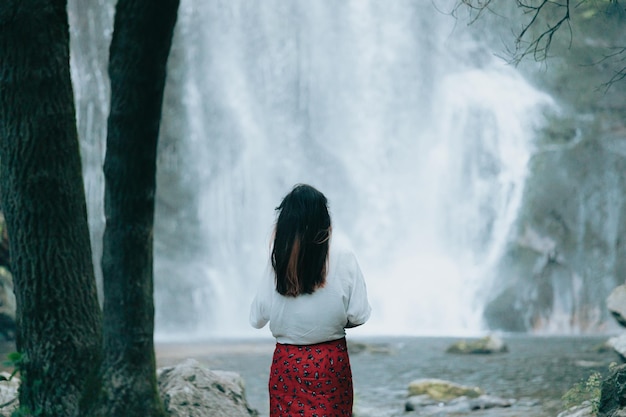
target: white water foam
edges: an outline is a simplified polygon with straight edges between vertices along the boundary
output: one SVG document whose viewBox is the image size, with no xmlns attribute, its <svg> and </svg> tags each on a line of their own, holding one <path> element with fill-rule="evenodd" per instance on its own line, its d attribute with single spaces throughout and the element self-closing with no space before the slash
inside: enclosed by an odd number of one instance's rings
<svg viewBox="0 0 626 417">
<path fill-rule="evenodd" d="M 187 48 L 185 114 L 193 133 L 178 146 L 191 178 L 187 185 L 198 193 L 197 213 L 199 242 L 161 243 L 169 251 L 192 250 L 199 254 L 185 264 L 166 268 L 166 255 L 157 256 L 157 334 L 159 338 L 257 335 L 247 325 L 247 309 L 267 258 L 275 206 L 294 183 L 305 182 L 318 187 L 329 199 L 337 236 L 350 241 L 360 259 L 367 280 L 374 312 L 370 323 L 355 331 L 366 334 L 464 334 L 482 332 L 482 297 L 489 284 L 489 271 L 499 257 L 517 213 L 535 129 L 544 107 L 552 105 L 549 97 L 532 87 L 517 72 L 481 50 L 470 37 L 455 28 L 455 20 L 435 10 L 429 2 L 419 5 L 409 1 L 287 2 L 207 2 L 183 0 L 178 24 L 187 27 L 179 41 Z M 168 287 L 182 284 L 195 293 L 188 304 L 177 305 L 168 300 Z M 193 311 L 192 324 L 167 321 L 173 308 Z M 163 269 L 179 271 L 176 281 L 158 274 Z"/>
</svg>

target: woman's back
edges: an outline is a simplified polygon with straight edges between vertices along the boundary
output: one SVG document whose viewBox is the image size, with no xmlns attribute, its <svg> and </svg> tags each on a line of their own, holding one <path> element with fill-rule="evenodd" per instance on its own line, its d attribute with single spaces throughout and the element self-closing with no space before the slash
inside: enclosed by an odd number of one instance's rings
<svg viewBox="0 0 626 417">
<path fill-rule="evenodd" d="M 270 322 L 270 330 L 279 343 L 283 343 L 304 345 L 339 339 L 345 336 L 345 328 L 349 322 L 354 325 L 363 324 L 369 317 L 370 311 L 363 276 L 355 256 L 348 250 L 331 245 L 328 272 L 324 286 L 315 290 L 312 294 L 302 294 L 296 297 L 282 296 L 275 291 L 265 291 L 265 300 L 255 299 L 257 303 L 268 304 L 269 310 L 264 316 L 260 309 L 255 312 L 254 303 L 251 312 L 251 323 L 261 328 L 265 323 L 260 326 L 259 318 L 268 318 Z M 270 269 L 264 280 L 264 285 L 273 289 L 274 285 L 273 271 Z"/>
<path fill-rule="evenodd" d="M 287 195 L 277 209 L 279 213 L 275 229 L 270 262 L 250 309 L 250 324 L 258 329 L 270 322 L 270 328 L 277 341 L 268 382 L 271 417 L 281 417 L 295 415 L 325 415 L 329 417 L 352 416 L 353 393 L 352 376 L 344 328 L 362 325 L 369 317 L 370 311 L 364 279 L 354 253 L 330 244 L 332 227 L 326 197 L 313 187 L 300 183 Z"/>
</svg>

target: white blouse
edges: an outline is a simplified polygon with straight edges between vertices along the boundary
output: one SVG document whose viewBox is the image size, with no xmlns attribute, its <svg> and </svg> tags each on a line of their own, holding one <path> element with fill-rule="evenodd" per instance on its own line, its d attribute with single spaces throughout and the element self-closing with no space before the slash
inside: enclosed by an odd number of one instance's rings
<svg viewBox="0 0 626 417">
<path fill-rule="evenodd" d="M 269 264 L 260 286 L 251 306 L 249 320 L 252 326 L 260 329 L 270 322 L 270 329 L 278 343 L 301 345 L 314 344 L 339 339 L 345 336 L 345 328 L 361 325 L 369 319 L 371 309 L 367 296 L 366 285 L 360 267 L 354 254 L 347 250 L 334 248 L 331 244 L 328 270 L 325 285 L 317 289 L 311 294 L 303 294 L 296 297 L 287 297 L 279 294 L 275 288 L 275 272 Z"/>
</svg>

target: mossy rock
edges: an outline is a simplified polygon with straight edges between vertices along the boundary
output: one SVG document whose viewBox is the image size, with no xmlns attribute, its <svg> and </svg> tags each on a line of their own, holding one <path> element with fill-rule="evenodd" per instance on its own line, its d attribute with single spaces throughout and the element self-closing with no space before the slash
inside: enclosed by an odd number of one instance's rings
<svg viewBox="0 0 626 417">
<path fill-rule="evenodd" d="M 476 398 L 483 394 L 482 390 L 477 387 L 471 387 L 458 384 L 448 381 L 437 379 L 421 379 L 410 382 L 408 389 L 409 396 L 426 395 L 437 401 L 447 401 L 464 396 L 470 398 Z"/>
<path fill-rule="evenodd" d="M 394 353 L 392 348 L 390 346 L 383 344 L 372 344 L 360 342 L 350 341 L 348 343 L 348 349 L 350 354 L 370 353 L 371 354 L 384 354 L 389 355 Z"/>
<path fill-rule="evenodd" d="M 463 354 L 484 354 L 501 353 L 509 351 L 506 345 L 501 339 L 490 336 L 473 340 L 462 340 L 455 343 L 448 347 L 446 351 L 448 353 Z"/>
</svg>

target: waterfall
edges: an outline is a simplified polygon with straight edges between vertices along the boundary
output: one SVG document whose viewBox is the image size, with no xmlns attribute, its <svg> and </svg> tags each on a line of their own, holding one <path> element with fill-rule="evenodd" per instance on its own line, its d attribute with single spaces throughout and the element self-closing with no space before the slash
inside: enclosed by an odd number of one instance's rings
<svg viewBox="0 0 626 417">
<path fill-rule="evenodd" d="M 372 334 L 467 334 L 483 331 L 482 310 L 493 268 L 507 242 L 519 208 L 536 129 L 541 126 L 543 109 L 554 106 L 550 98 L 527 82 L 513 67 L 507 66 L 451 16 L 441 11 L 452 2 L 356 0 L 341 2 L 268 0 L 263 2 L 182 0 L 170 65 L 159 154 L 158 195 L 155 231 L 156 332 L 158 338 L 198 338 L 255 335 L 247 323 L 248 307 L 268 258 L 275 207 L 295 183 L 310 183 L 328 196 L 335 240 L 343 240 L 354 248 L 366 277 L 374 314 L 369 324 L 353 331 Z M 101 220 L 98 209 L 89 210 L 94 223 Z"/>
</svg>

